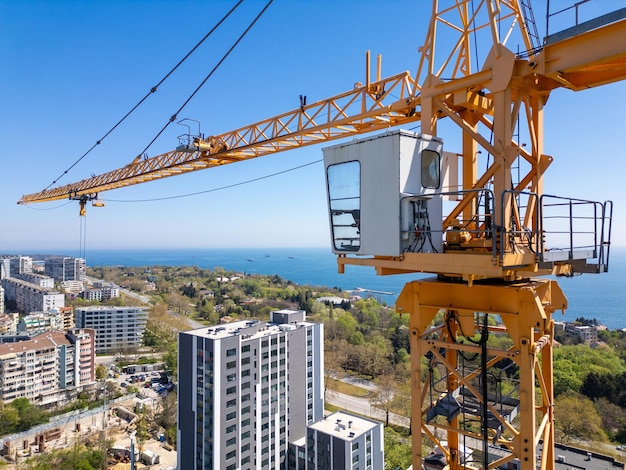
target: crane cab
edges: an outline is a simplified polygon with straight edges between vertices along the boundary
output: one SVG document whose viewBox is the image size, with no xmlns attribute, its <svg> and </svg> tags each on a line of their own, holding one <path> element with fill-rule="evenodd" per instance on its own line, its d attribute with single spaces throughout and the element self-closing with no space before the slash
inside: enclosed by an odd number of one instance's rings
<svg viewBox="0 0 626 470">
<path fill-rule="evenodd" d="M 443 142 L 438 138 L 403 130 L 396 130 L 375 136 L 323 148 L 326 178 L 332 249 L 336 255 L 346 254 L 388 256 L 400 256 L 405 252 L 438 253 L 442 252 L 442 200 L 441 196 L 442 180 Z"/>
</svg>

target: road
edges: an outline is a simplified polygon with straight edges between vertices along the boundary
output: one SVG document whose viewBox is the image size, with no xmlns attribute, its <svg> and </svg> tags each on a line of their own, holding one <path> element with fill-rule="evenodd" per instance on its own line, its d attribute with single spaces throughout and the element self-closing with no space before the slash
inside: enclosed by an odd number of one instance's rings
<svg viewBox="0 0 626 470">
<path fill-rule="evenodd" d="M 381 409 L 371 406 L 368 399 L 356 397 L 338 392 L 332 391 L 327 391 L 325 399 L 326 402 L 347 411 L 353 412 L 357 414 L 375 419 L 384 423 L 386 421 L 385 416 L 385 412 Z M 392 413 L 390 413 L 389 420 L 391 424 L 402 426 L 408 428 L 410 423 L 409 418 Z"/>
</svg>

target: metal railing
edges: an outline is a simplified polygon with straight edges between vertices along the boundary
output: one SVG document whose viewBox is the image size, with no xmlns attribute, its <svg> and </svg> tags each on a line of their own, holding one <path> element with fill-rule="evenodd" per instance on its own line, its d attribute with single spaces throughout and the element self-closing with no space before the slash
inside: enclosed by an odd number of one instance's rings
<svg viewBox="0 0 626 470">
<path fill-rule="evenodd" d="M 613 205 L 611 201 L 601 202 L 547 195 L 543 195 L 540 199 L 540 249 L 539 253 L 541 262 L 563 262 L 579 260 L 597 260 L 586 266 L 595 268 L 591 272 L 604 272 L 608 270 Z"/>
</svg>

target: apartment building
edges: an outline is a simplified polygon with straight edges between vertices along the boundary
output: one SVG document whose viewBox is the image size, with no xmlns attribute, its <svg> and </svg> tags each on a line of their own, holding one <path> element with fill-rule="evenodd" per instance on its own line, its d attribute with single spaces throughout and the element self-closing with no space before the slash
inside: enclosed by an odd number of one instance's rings
<svg viewBox="0 0 626 470">
<path fill-rule="evenodd" d="M 293 452 L 290 456 L 290 469 L 325 470 L 375 470 L 384 468 L 384 448 L 383 427 L 382 423 L 342 411 L 338 411 L 310 425 L 307 432 L 306 449 L 300 449 L 297 455 Z"/>
<path fill-rule="evenodd" d="M 0 314 L 3 314 L 4 312 L 4 290 L 2 286 L 0 284 Z"/>
<path fill-rule="evenodd" d="M 29 314 L 24 316 L 18 321 L 17 332 L 21 334 L 28 334 L 30 335 L 46 331 L 60 330 L 64 330 L 64 326 L 63 317 L 58 310 L 52 309 L 48 313 L 40 312 L 32 312 Z"/>
<path fill-rule="evenodd" d="M 79 281 L 84 282 L 86 279 L 86 263 L 85 259 L 81 258 L 54 256 L 45 259 L 45 274 L 53 278 L 56 282 L 60 283 L 66 281 Z"/>
<path fill-rule="evenodd" d="M 75 321 L 73 309 L 72 307 L 61 307 L 50 311 L 52 313 L 57 310 L 62 318 L 63 323 L 62 330 L 64 331 L 71 330 L 75 328 Z"/>
<path fill-rule="evenodd" d="M 117 298 L 120 296 L 119 287 L 113 284 L 95 283 L 94 284 L 93 288 L 83 290 L 80 296 L 86 300 L 94 301 L 93 300 L 101 301 L 104 300 L 108 300 L 112 298 Z"/>
<path fill-rule="evenodd" d="M 306 437 L 306 426 L 323 417 L 323 325 L 306 321 L 305 312 L 300 310 L 281 310 L 272 312 L 270 322 L 242 321 L 180 333 L 178 367 L 178 468 L 227 470 L 242 469 L 287 469 L 288 443 Z"/>
<path fill-rule="evenodd" d="M 67 293 L 72 294 L 80 294 L 84 289 L 84 284 L 82 281 L 70 280 L 66 280 L 68 281 L 63 281 L 59 284 L 61 289 Z"/>
<path fill-rule="evenodd" d="M 54 289 L 54 279 L 50 277 L 43 275 L 30 272 L 32 273 L 15 274 L 14 278 L 33 284 L 46 289 Z"/>
<path fill-rule="evenodd" d="M 17 326 L 19 321 L 19 313 L 0 313 L 0 335 L 12 335 L 16 334 L 17 330 Z M 0 289 L 0 296 L 2 293 L 2 289 Z"/>
<path fill-rule="evenodd" d="M 58 331 L 42 333 L 29 340 L 19 342 L 0 344 L 0 400 L 6 404 L 18 398 L 26 398 L 34 404 L 42 406 L 54 406 L 66 404 L 85 386 L 94 382 L 95 374 L 94 330 L 75 330 L 65 333 Z"/>
<path fill-rule="evenodd" d="M 77 328 L 90 328 L 96 330 L 96 353 L 107 353 L 128 350 L 133 350 L 141 346 L 148 315 L 148 308 L 128 306 L 121 307 L 99 306 L 75 308 L 75 324 Z"/>
<path fill-rule="evenodd" d="M 51 309 L 60 308 L 65 306 L 65 299 L 63 294 L 57 291 L 34 284 L 12 277 L 7 277 L 0 281 L 5 293 L 6 301 L 14 302 L 16 310 L 23 313 L 27 313 L 35 311 L 43 312 L 47 312 Z"/>
<path fill-rule="evenodd" d="M 4 256 L 0 258 L 0 280 L 9 277 L 14 277 L 20 274 L 32 273 L 33 269 L 33 263 L 32 258 L 25 256 Z"/>
</svg>

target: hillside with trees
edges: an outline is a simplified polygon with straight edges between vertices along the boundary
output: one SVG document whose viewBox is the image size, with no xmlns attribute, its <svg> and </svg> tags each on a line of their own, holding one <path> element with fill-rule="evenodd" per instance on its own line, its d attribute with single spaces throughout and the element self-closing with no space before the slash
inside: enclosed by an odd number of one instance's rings
<svg viewBox="0 0 626 470">
<path fill-rule="evenodd" d="M 373 380 L 379 385 L 378 391 L 370 395 L 370 403 L 386 412 L 410 417 L 410 391 L 408 387 L 410 356 L 408 315 L 401 316 L 391 307 L 373 297 L 353 300 L 348 293 L 334 288 L 300 285 L 277 276 L 247 275 L 216 268 L 212 270 L 186 266 L 154 266 L 138 268 L 106 267 L 91 268 L 89 275 L 115 283 L 131 291 L 150 296 L 152 305 L 145 341 L 145 345 L 166 352 L 166 363 L 176 367 L 176 332 L 185 328 L 184 319 L 190 318 L 207 325 L 250 318 L 268 320 L 271 310 L 290 308 L 306 310 L 310 320 L 324 323 L 325 339 L 325 371 L 328 389 L 331 379 L 347 375 Z M 556 398 L 556 432 L 559 442 L 583 443 L 592 441 L 626 443 L 626 332 L 600 331 L 601 343 L 597 348 L 571 341 L 554 348 L 554 387 Z M 508 345 L 506 336 L 491 335 L 488 342 L 491 347 L 504 348 Z M 321 297 L 340 297 L 346 300 L 340 304 L 316 301 Z M 507 371 L 511 379 L 515 380 L 515 371 Z M 582 409 L 586 419 L 580 420 Z M 443 321 L 441 314 L 435 321 Z"/>
</svg>

